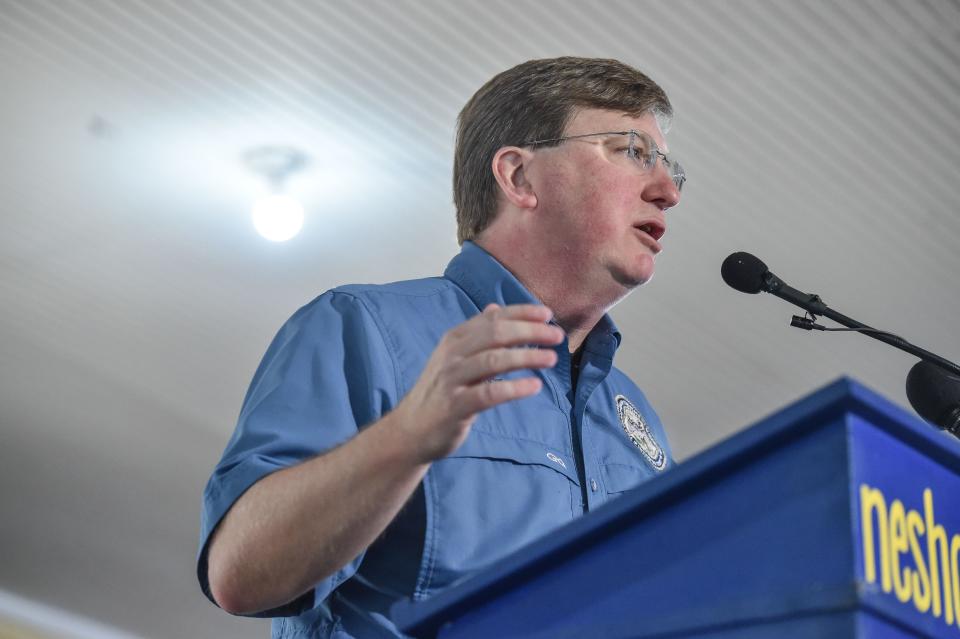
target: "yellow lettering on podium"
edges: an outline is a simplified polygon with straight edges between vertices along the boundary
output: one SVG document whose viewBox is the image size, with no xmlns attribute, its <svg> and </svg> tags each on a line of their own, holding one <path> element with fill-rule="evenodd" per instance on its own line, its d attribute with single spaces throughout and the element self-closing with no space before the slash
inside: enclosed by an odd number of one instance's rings
<svg viewBox="0 0 960 639">
<path fill-rule="evenodd" d="M 882 592 L 894 595 L 902 604 L 911 603 L 921 613 L 943 619 L 947 625 L 960 627 L 960 533 L 951 534 L 942 524 L 936 522 L 934 490 L 925 487 L 922 494 L 923 512 L 907 508 L 899 498 L 889 501 L 881 490 L 862 483 L 859 488 L 861 532 L 865 583 L 876 584 L 879 580 Z"/>
</svg>

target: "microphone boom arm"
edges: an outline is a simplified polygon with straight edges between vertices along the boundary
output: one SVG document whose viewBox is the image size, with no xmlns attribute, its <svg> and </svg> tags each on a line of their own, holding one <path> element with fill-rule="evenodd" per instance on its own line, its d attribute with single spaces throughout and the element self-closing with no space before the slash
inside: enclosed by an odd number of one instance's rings
<svg viewBox="0 0 960 639">
<path fill-rule="evenodd" d="M 932 363 L 956 375 L 960 375 L 960 366 L 953 363 L 933 353 L 920 348 L 905 340 L 889 333 L 883 332 L 856 321 L 829 308 L 818 296 L 804 293 L 787 285 L 775 275 L 768 271 L 764 276 L 764 288 L 770 293 L 806 310 L 812 314 L 826 317 L 842 325 L 860 332 Z"/>
</svg>

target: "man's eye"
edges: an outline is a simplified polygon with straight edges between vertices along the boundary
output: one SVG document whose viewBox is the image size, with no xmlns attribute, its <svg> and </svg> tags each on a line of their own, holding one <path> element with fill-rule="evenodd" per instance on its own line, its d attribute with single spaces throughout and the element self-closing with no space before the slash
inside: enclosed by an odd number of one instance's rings
<svg viewBox="0 0 960 639">
<path fill-rule="evenodd" d="M 649 151 L 639 146 L 631 146 L 624 149 L 625 155 L 631 159 L 641 162 L 645 167 L 651 164 Z"/>
</svg>

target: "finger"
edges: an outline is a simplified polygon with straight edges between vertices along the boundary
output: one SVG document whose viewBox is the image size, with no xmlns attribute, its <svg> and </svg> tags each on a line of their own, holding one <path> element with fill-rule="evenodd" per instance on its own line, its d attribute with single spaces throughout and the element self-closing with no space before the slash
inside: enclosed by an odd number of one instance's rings
<svg viewBox="0 0 960 639">
<path fill-rule="evenodd" d="M 456 356 L 467 357 L 480 352 L 492 349 L 527 345 L 546 346 L 553 346 L 562 342 L 565 336 L 563 330 L 556 326 L 537 322 L 514 320 L 499 320 L 488 325 L 473 325 L 464 329 L 450 344 L 450 353 Z"/>
<path fill-rule="evenodd" d="M 449 381 L 455 386 L 473 384 L 501 374 L 524 369 L 540 369 L 554 366 L 557 362 L 557 353 L 551 349 L 523 348 L 499 348 L 479 352 L 463 359 L 449 372 Z"/>
<path fill-rule="evenodd" d="M 545 306 L 532 304 L 521 304 L 502 306 L 491 303 L 486 306 L 481 313 L 458 325 L 447 333 L 451 338 L 459 339 L 477 330 L 478 326 L 487 326 L 501 320 L 531 321 L 539 323 L 547 323 L 553 316 L 552 311 Z"/>
<path fill-rule="evenodd" d="M 550 321 L 553 317 L 553 311 L 544 305 L 536 304 L 514 304 L 503 306 L 499 306 L 495 304 L 491 304 L 484 308 L 483 315 L 488 319 L 507 319 L 546 322 Z"/>
<path fill-rule="evenodd" d="M 478 316 L 459 326 L 450 332 L 450 349 L 453 354 L 465 356 L 490 348 L 523 345 L 556 345 L 563 341 L 565 334 L 557 325 L 545 323 L 545 319 L 549 314 L 549 310 L 533 305 L 521 305 L 525 307 L 504 307 L 484 312 L 490 314 Z"/>
<path fill-rule="evenodd" d="M 524 377 L 519 379 L 503 380 L 466 387 L 461 387 L 456 396 L 456 409 L 461 419 L 469 417 L 494 406 L 534 395 L 542 389 L 542 381 L 536 377 Z"/>
</svg>

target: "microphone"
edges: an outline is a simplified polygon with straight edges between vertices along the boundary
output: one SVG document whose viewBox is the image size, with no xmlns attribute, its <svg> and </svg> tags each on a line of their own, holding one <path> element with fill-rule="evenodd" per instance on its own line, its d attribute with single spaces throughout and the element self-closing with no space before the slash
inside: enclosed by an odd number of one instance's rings
<svg viewBox="0 0 960 639">
<path fill-rule="evenodd" d="M 744 252 L 737 252 L 728 256 L 724 261 L 721 268 L 721 274 L 725 282 L 734 289 L 745 293 L 754 294 L 764 291 L 770 293 L 804 309 L 815 315 L 826 315 L 828 310 L 826 306 L 818 296 L 805 293 L 791 287 L 770 271 L 764 262 L 752 254 Z"/>
<path fill-rule="evenodd" d="M 906 393 L 911 405 L 920 416 L 937 427 L 960 438 L 960 376 L 954 375 L 931 363 L 921 360 L 910 369 L 906 381 Z"/>
<path fill-rule="evenodd" d="M 746 252 L 737 252 L 728 256 L 724 261 L 721 268 L 721 274 L 724 281 L 731 287 L 744 293 L 755 294 L 763 290 L 763 276 L 769 272 L 768 267 L 758 258 Z"/>
</svg>

